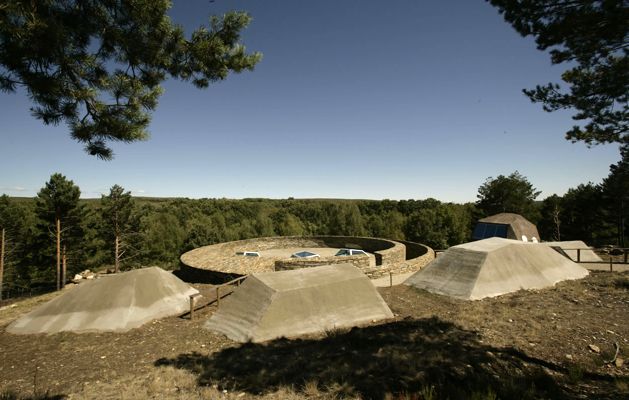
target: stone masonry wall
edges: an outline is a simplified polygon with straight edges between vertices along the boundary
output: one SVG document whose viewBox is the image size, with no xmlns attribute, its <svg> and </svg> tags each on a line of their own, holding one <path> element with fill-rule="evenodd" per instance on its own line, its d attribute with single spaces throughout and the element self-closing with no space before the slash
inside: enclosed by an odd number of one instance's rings
<svg viewBox="0 0 629 400">
<path fill-rule="evenodd" d="M 370 260 L 368 256 L 360 256 L 327 257 L 322 257 L 314 259 L 293 259 L 279 260 L 275 262 L 275 271 L 290 270 L 325 265 L 343 264 L 349 263 L 362 270 L 368 270 L 370 267 Z"/>
<path fill-rule="evenodd" d="M 181 256 L 182 271 L 194 277 L 203 275 L 212 281 L 224 281 L 239 276 L 254 273 L 319 265 L 351 262 L 371 278 L 378 278 L 392 273 L 397 274 L 416 271 L 422 268 L 434 258 L 434 252 L 429 247 L 416 243 L 404 241 L 394 241 L 376 238 L 340 236 L 318 236 L 314 237 L 272 237 L 243 240 L 202 247 L 188 252 Z M 371 257 L 358 256 L 344 257 L 323 257 L 315 260 L 309 259 L 281 259 L 265 257 L 244 257 L 235 255 L 235 251 L 261 251 L 279 248 L 310 248 L 324 247 L 341 248 L 357 248 L 372 254 L 375 258 L 375 266 Z"/>
</svg>

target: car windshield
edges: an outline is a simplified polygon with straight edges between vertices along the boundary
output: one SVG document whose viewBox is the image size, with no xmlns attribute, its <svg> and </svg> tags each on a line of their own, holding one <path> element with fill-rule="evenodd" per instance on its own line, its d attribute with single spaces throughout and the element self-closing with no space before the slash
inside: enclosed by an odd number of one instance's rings
<svg viewBox="0 0 629 400">
<path fill-rule="evenodd" d="M 301 251 L 303 252 L 300 252 L 293 254 L 293 257 L 299 257 L 301 258 L 319 256 L 316 254 L 311 252 L 305 251 Z"/>
</svg>

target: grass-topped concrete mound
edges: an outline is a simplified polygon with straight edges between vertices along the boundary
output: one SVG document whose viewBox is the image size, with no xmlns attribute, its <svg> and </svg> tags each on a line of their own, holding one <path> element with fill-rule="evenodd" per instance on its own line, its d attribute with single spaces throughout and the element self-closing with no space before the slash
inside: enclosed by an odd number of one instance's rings
<svg viewBox="0 0 629 400">
<path fill-rule="evenodd" d="M 315 236 L 309 237 L 291 236 L 289 237 L 266 237 L 229 242 L 201 247 L 182 254 L 181 259 L 183 273 L 196 281 L 211 282 L 219 282 L 254 273 L 268 272 L 342 263 L 350 263 L 357 267 L 370 277 L 375 278 L 391 273 L 405 273 L 419 270 L 434 258 L 434 252 L 428 247 L 417 243 L 396 241 L 378 238 L 343 236 Z M 334 256 L 340 248 L 363 249 L 368 255 Z M 314 258 L 291 258 L 292 254 L 300 251 L 309 251 L 320 255 Z M 243 252 L 255 252 L 260 256 L 243 256 Z"/>
</svg>

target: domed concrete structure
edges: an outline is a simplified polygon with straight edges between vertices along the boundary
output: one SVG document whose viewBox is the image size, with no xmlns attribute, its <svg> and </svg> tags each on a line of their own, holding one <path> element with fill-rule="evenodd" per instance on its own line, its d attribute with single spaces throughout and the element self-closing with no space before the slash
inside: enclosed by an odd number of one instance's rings
<svg viewBox="0 0 629 400">
<path fill-rule="evenodd" d="M 516 240 L 538 242 L 541 240 L 536 226 L 519 214 L 507 213 L 501 213 L 480 219 L 477 223 L 473 232 L 472 239 L 479 240 L 494 237 L 499 237 Z"/>
<path fill-rule="evenodd" d="M 225 334 L 233 340 L 241 342 L 260 342 L 282 337 L 293 337 L 306 334 L 319 333 L 332 329 L 349 327 L 394 317 L 389 308 L 368 278 L 358 269 L 350 264 L 339 264 L 286 271 L 259 273 L 248 277 L 221 305 L 217 312 L 206 323 L 205 328 Z"/>
<path fill-rule="evenodd" d="M 451 247 L 424 268 L 407 279 L 404 284 L 436 293 L 467 300 L 473 300 L 496 296 L 524 289 L 538 289 L 551 286 L 560 281 L 583 278 L 588 275 L 588 271 L 555 251 L 544 244 L 528 243 L 495 237 Z"/>
<path fill-rule="evenodd" d="M 83 283 L 37 308 L 9 325 L 6 331 L 16 334 L 53 333 L 64 331 L 83 332 L 95 331 L 100 332 L 109 331 L 124 332 L 156 319 L 183 313 L 189 308 L 189 295 L 199 293 L 196 289 L 189 286 L 171 273 L 156 267 L 152 267 L 108 276 Z"/>
</svg>

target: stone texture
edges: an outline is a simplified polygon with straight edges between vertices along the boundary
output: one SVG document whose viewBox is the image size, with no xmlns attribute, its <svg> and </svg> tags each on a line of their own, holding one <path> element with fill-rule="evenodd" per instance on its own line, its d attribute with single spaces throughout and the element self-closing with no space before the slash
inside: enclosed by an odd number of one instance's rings
<svg viewBox="0 0 629 400">
<path fill-rule="evenodd" d="M 236 277 L 254 273 L 293 269 L 300 266 L 307 267 L 314 265 L 349 262 L 355 265 L 371 278 L 377 278 L 392 273 L 404 273 L 418 270 L 428 263 L 434 256 L 432 249 L 418 243 L 408 242 L 403 243 L 385 239 L 362 237 L 334 236 L 317 236 L 315 237 L 273 237 L 252 239 L 223 243 L 194 249 L 181 256 L 182 271 L 187 276 L 199 281 L 217 283 L 227 281 Z M 323 256 L 324 251 L 330 248 L 356 248 L 364 250 L 369 253 L 371 259 L 368 265 L 363 258 Z M 286 254 L 280 256 L 276 249 L 306 249 L 322 255 L 319 259 L 303 260 L 288 259 Z M 235 255 L 240 251 L 258 251 L 263 257 L 246 257 Z M 410 249 L 411 258 L 407 255 L 406 248 Z"/>
</svg>

